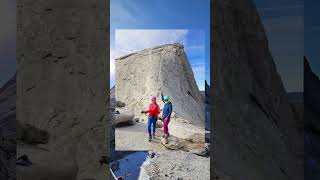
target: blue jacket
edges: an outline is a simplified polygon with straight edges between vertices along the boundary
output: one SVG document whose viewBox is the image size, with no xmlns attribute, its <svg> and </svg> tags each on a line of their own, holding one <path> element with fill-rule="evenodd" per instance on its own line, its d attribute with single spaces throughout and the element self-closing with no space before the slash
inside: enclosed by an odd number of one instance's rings
<svg viewBox="0 0 320 180">
<path fill-rule="evenodd" d="M 162 100 L 165 104 L 163 108 L 163 119 L 168 118 L 172 117 L 171 116 L 172 110 L 172 103 L 170 102 L 166 103 L 164 102 L 164 98 L 162 94 Z"/>
</svg>

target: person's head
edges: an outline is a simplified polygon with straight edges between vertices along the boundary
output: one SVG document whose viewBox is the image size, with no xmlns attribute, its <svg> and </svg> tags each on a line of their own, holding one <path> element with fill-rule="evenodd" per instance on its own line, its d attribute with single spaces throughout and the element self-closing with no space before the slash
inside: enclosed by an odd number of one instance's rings
<svg viewBox="0 0 320 180">
<path fill-rule="evenodd" d="M 151 97 L 151 101 L 154 105 L 156 102 L 156 97 L 154 96 Z"/>
<path fill-rule="evenodd" d="M 167 94 L 164 98 L 164 102 L 166 103 L 170 102 L 170 98 Z"/>
</svg>

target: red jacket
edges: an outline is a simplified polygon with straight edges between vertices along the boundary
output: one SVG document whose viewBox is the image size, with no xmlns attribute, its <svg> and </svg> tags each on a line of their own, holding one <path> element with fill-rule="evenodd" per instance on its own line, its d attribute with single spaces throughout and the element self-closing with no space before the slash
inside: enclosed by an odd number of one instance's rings
<svg viewBox="0 0 320 180">
<path fill-rule="evenodd" d="M 149 107 L 150 108 L 146 111 L 144 112 L 149 114 L 149 117 L 154 117 L 152 116 L 157 117 L 158 117 L 158 116 L 160 113 L 160 108 L 158 104 L 150 104 Z"/>
</svg>

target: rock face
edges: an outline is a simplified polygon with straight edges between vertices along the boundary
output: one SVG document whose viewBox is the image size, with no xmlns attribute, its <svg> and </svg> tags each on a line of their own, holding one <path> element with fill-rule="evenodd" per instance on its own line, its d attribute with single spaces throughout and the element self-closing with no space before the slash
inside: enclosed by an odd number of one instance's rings
<svg viewBox="0 0 320 180">
<path fill-rule="evenodd" d="M 16 152 L 16 76 L 14 75 L 8 82 L 4 84 L 4 86 L 0 88 L 0 179 L 14 180 L 16 171 L 15 165 L 16 157 L 15 158 Z"/>
<path fill-rule="evenodd" d="M 204 104 L 203 99 L 197 86 L 194 77 L 193 72 L 187 58 L 182 45 L 178 44 L 168 44 L 127 55 L 116 59 L 116 80 L 115 95 L 117 100 L 125 103 L 127 110 L 132 112 L 136 115 L 140 114 L 141 110 L 147 109 L 150 103 L 150 98 L 152 95 L 156 96 L 161 107 L 163 107 L 163 103 L 161 101 L 161 91 L 165 95 L 169 95 L 173 104 L 173 110 L 176 115 L 185 119 L 196 125 L 204 126 Z"/>
<path fill-rule="evenodd" d="M 107 18 L 109 1 L 99 1 L 73 0 L 65 2 L 51 0 L 39 2 L 35 0 L 19 1 L 17 3 L 17 38 L 18 42 L 17 47 L 17 121 L 23 126 L 28 124 L 49 134 L 48 142 L 39 146 L 32 145 L 26 147 L 19 144 L 17 154 L 27 154 L 31 161 L 36 160 L 37 165 L 31 166 L 25 169 L 21 168 L 17 169 L 17 178 L 27 179 L 27 175 L 33 173 L 32 180 L 43 179 L 107 179 L 108 173 L 106 164 L 100 165 L 99 160 L 108 153 L 110 140 L 106 138 L 106 128 L 108 134 L 111 123 L 107 122 L 109 109 L 106 104 L 108 86 L 107 79 L 108 69 L 106 65 L 108 57 L 107 51 L 109 42 L 108 35 L 109 18 Z M 57 165 L 72 170 L 63 178 L 59 175 L 60 169 Z M 42 170 L 50 177 L 43 177 Z M 54 163 L 48 162 L 52 158 L 57 161 Z"/>
<path fill-rule="evenodd" d="M 301 133 L 304 131 L 304 123 L 305 125 L 304 116 L 304 93 L 302 92 L 290 92 L 292 93 L 288 93 L 288 100 L 293 112 L 294 116 L 294 120 L 296 121 L 298 129 L 302 132 Z"/>
<path fill-rule="evenodd" d="M 319 174 L 320 168 L 319 164 L 320 160 L 320 119 L 320 93 L 319 95 L 320 89 L 320 79 L 312 72 L 311 68 L 307 59 L 305 57 L 304 62 L 304 98 L 305 106 L 304 107 L 305 131 L 305 179 L 309 179 L 314 180 L 319 179 Z"/>
<path fill-rule="evenodd" d="M 35 127 L 28 124 L 24 125 L 18 125 L 17 128 L 17 139 L 27 144 L 35 145 L 40 144 L 46 144 L 49 142 L 50 134 L 47 132 L 41 129 Z"/>
<path fill-rule="evenodd" d="M 16 75 L 14 75 L 8 82 L 4 84 L 4 86 L 0 88 L 0 119 L 1 117 L 0 125 L 1 123 L 0 130 L 0 137 L 9 138 L 15 138 L 16 132 L 16 120 L 15 122 L 16 116 Z"/>
<path fill-rule="evenodd" d="M 114 113 L 117 103 L 115 97 L 115 87 L 112 87 L 110 90 L 110 96 L 109 94 L 110 102 L 110 112 L 113 113 Z"/>
<path fill-rule="evenodd" d="M 268 43 L 265 33 L 255 6 L 251 0 L 241 0 L 237 1 L 227 0 L 216 0 L 211 2 L 213 15 L 211 22 L 212 39 L 211 46 L 212 50 L 211 55 L 213 69 L 211 78 L 212 96 L 211 118 L 212 124 L 211 135 L 214 140 L 212 153 L 214 158 L 210 158 L 214 168 L 219 171 L 223 171 L 227 176 L 234 180 L 251 179 L 261 180 L 278 179 L 303 179 L 303 133 L 299 131 L 297 123 L 294 119 L 294 114 L 288 102 L 287 95 L 268 48 Z"/>
<path fill-rule="evenodd" d="M 320 113 L 320 103 L 319 105 L 320 99 L 320 93 L 319 95 L 320 89 L 320 81 L 318 76 L 312 72 L 310 65 L 307 59 L 305 57 L 304 62 L 304 85 L 305 92 L 304 94 L 306 110 L 310 113 L 306 113 L 305 124 L 306 122 L 306 127 L 311 128 L 311 127 L 317 129 L 315 130 L 320 132 L 319 120 L 315 120 L 317 116 L 312 117 L 308 117 L 312 115 L 319 115 Z"/>
</svg>

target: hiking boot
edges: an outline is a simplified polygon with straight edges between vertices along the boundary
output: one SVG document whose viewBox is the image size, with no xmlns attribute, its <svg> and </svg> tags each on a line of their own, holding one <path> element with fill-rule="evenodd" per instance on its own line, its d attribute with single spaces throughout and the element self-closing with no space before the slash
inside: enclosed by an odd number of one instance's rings
<svg viewBox="0 0 320 180">
<path fill-rule="evenodd" d="M 163 138 L 162 143 L 164 144 L 168 144 L 168 139 L 167 138 Z"/>
<path fill-rule="evenodd" d="M 149 143 L 152 139 L 152 136 L 150 134 L 149 137 Z"/>
</svg>

